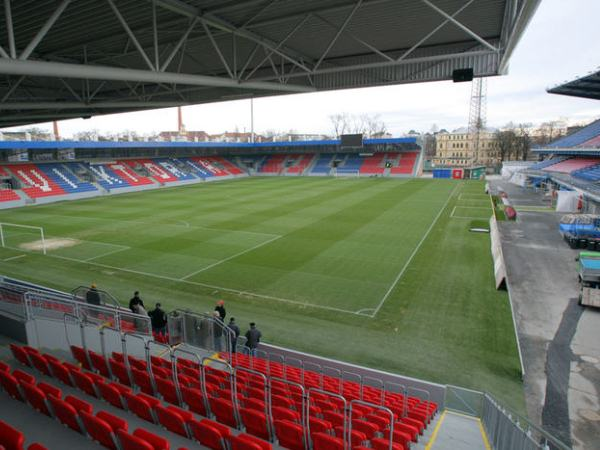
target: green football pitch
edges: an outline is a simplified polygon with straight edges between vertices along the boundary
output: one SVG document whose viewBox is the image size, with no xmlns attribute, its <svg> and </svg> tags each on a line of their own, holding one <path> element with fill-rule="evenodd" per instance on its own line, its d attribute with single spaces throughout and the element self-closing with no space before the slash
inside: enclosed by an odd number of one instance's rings
<svg viewBox="0 0 600 450">
<path fill-rule="evenodd" d="M 507 294 L 495 290 L 489 235 L 469 232 L 469 227 L 485 225 L 492 213 L 490 200 L 483 192 L 483 182 L 411 179 L 273 177 L 240 179 L 0 211 L 0 222 L 43 227 L 47 249 L 45 256 L 39 248 L 40 230 L 3 225 L 5 247 L 0 249 L 0 273 L 65 290 L 94 282 L 124 302 L 138 289 L 148 307 L 158 300 L 168 309 L 180 307 L 209 312 L 217 299 L 225 299 L 229 316 L 235 316 L 242 327 L 255 320 L 268 342 L 442 383 L 489 391 L 520 409 L 522 402 L 518 355 Z"/>
</svg>

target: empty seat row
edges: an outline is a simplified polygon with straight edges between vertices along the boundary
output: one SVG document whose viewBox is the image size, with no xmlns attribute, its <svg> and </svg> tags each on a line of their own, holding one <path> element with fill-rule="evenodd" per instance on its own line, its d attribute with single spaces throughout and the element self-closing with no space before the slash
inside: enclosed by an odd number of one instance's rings
<svg viewBox="0 0 600 450">
<path fill-rule="evenodd" d="M 25 446 L 25 435 L 20 431 L 0 419 L 0 449 L 13 450 L 24 450 Z M 48 450 L 44 446 L 38 443 L 33 443 L 26 448 L 29 450 Z"/>
</svg>

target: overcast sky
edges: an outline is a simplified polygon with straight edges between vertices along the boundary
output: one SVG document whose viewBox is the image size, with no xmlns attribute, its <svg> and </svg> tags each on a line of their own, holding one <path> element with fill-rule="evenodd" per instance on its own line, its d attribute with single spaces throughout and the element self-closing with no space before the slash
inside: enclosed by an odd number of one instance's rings
<svg viewBox="0 0 600 450">
<path fill-rule="evenodd" d="M 511 121 L 536 123 L 568 117 L 571 122 L 586 121 L 600 117 L 600 102 L 548 94 L 546 88 L 600 69 L 600 0 L 543 0 L 530 25 L 513 55 L 508 76 L 488 78 L 488 125 L 496 127 Z M 254 100 L 255 130 L 259 133 L 268 130 L 286 131 L 293 130 L 304 133 L 332 133 L 329 115 L 340 112 L 380 114 L 390 132 L 396 136 L 413 129 L 427 132 L 435 122 L 440 128 L 452 129 L 467 125 L 471 84 L 471 83 L 438 82 L 282 96 Z M 177 129 L 177 116 L 175 108 L 98 117 L 87 120 L 78 119 L 59 122 L 61 135 L 68 137 L 79 131 L 95 129 L 108 132 L 132 130 L 142 133 Z M 239 100 L 184 108 L 184 122 L 188 130 L 203 130 L 209 133 L 250 129 L 250 100 Z M 51 131 L 51 124 L 45 124 L 40 126 Z"/>
</svg>

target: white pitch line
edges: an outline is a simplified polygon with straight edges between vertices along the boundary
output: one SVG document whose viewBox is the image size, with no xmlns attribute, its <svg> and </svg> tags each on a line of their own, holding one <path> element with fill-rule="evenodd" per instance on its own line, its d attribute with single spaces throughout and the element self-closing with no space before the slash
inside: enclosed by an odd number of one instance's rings
<svg viewBox="0 0 600 450">
<path fill-rule="evenodd" d="M 191 273 L 181 278 L 181 280 L 185 280 L 204 271 L 208 270 L 216 266 L 226 262 L 261 247 L 281 238 L 283 236 L 276 236 L 276 237 L 254 246 L 231 256 L 223 259 Z"/>
<path fill-rule="evenodd" d="M 120 248 L 100 254 L 84 260 L 82 260 L 86 262 L 116 253 L 124 251 L 132 249 L 130 248 L 132 247 L 124 246 L 118 246 L 122 248 Z M 113 245 L 115 244 L 111 244 L 109 245 Z"/>
<path fill-rule="evenodd" d="M 395 279 L 392 284 L 379 303 L 370 317 L 373 318 L 375 317 L 405 272 L 415 256 L 418 252 L 421 246 L 428 236 L 441 216 L 446 207 L 450 201 L 453 197 L 457 189 L 461 185 L 457 185 L 449 196 L 444 204 L 421 239 L 398 275 Z"/>
<path fill-rule="evenodd" d="M 183 283 L 198 286 L 206 287 L 212 289 L 220 290 L 236 294 L 276 301 L 310 308 L 321 309 L 348 314 L 357 315 L 354 311 L 351 311 L 333 307 L 313 304 L 272 296 L 243 291 L 214 285 L 186 280 L 140 271 L 118 267 L 91 261 L 86 261 L 58 255 L 48 254 L 40 256 L 45 256 L 104 268 L 111 269 L 164 280 Z"/>
<path fill-rule="evenodd" d="M 26 256 L 26 254 L 22 254 L 20 255 L 19 255 L 3 259 L 3 262 L 7 262 L 13 260 L 21 258 Z"/>
</svg>

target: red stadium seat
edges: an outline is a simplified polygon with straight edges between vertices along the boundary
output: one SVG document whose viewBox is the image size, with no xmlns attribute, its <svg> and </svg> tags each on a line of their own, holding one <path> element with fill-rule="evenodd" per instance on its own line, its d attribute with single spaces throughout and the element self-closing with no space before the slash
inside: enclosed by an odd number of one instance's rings
<svg viewBox="0 0 600 450">
<path fill-rule="evenodd" d="M 124 363 L 111 358 L 109 360 L 109 364 L 114 377 L 122 384 L 129 386 L 131 385 L 131 381 L 128 373 L 127 368 Z"/>
<path fill-rule="evenodd" d="M 313 443 L 313 450 L 344 450 L 344 443 L 343 439 L 337 438 L 324 433 L 315 433 L 311 436 Z"/>
<path fill-rule="evenodd" d="M 271 444 L 256 437 L 245 433 L 242 433 L 236 436 L 232 436 L 230 439 L 230 442 L 232 450 L 272 450 Z"/>
<path fill-rule="evenodd" d="M 49 360 L 48 364 L 53 377 L 57 379 L 64 384 L 73 387 L 74 383 L 71 377 L 70 372 L 64 365 L 59 362 L 53 360 Z"/>
<path fill-rule="evenodd" d="M 36 410 L 46 415 L 50 416 L 50 412 L 46 404 L 46 396 L 44 392 L 36 386 L 32 384 L 26 383 L 20 383 L 21 388 L 24 396 L 27 402 Z"/>
<path fill-rule="evenodd" d="M 362 420 L 358 420 L 354 419 L 356 420 L 352 420 L 352 429 L 360 432 L 364 434 L 368 440 L 374 437 L 379 430 L 379 428 L 376 424 L 368 422 Z"/>
<path fill-rule="evenodd" d="M 10 366 L 7 364 L 1 361 L 0 362 L 0 372 L 10 372 Z"/>
<path fill-rule="evenodd" d="M 92 351 L 88 352 L 92 366 L 92 368 L 95 370 L 101 375 L 106 378 L 110 378 L 111 374 L 110 373 L 109 368 L 103 355 L 101 355 Z"/>
<path fill-rule="evenodd" d="M 66 402 L 75 408 L 75 410 L 79 413 L 83 411 L 88 413 L 92 413 L 93 409 L 92 405 L 89 403 L 74 396 L 68 395 L 68 396 L 64 398 L 65 402 Z"/>
<path fill-rule="evenodd" d="M 45 357 L 38 353 L 30 353 L 28 356 L 34 368 L 43 374 L 47 376 L 52 376 L 48 364 L 48 362 Z"/>
<path fill-rule="evenodd" d="M 231 401 L 219 398 L 211 398 L 209 401 L 212 413 L 214 414 L 218 421 L 234 428 L 238 427 L 237 421 L 235 416 L 234 407 Z"/>
<path fill-rule="evenodd" d="M 141 370 L 142 369 L 132 367 L 131 370 L 133 378 L 134 384 L 138 386 L 140 390 L 144 393 L 152 396 L 155 394 L 151 379 L 148 373 L 145 369 Z"/>
<path fill-rule="evenodd" d="M 82 426 L 77 413 L 76 409 L 70 404 L 60 399 L 50 395 L 48 398 L 48 400 L 55 416 L 61 423 L 78 432 L 82 433 Z"/>
<path fill-rule="evenodd" d="M 37 387 L 44 392 L 46 396 L 51 395 L 53 395 L 58 398 L 62 398 L 62 391 L 58 388 L 43 381 L 38 383 Z"/>
<path fill-rule="evenodd" d="M 189 426 L 192 437 L 202 445 L 214 450 L 224 450 L 227 448 L 225 438 L 219 430 L 211 421 L 205 420 L 199 422 L 195 420 L 189 421 Z"/>
<path fill-rule="evenodd" d="M 149 422 L 156 423 L 156 420 L 153 408 L 161 402 L 157 399 L 140 393 L 140 394 L 127 393 L 122 396 L 124 397 L 129 410 L 140 418 Z"/>
<path fill-rule="evenodd" d="M 121 445 L 121 450 L 153 450 L 153 447 L 149 443 L 142 439 L 133 435 L 130 435 L 126 432 L 122 430 L 118 430 L 117 436 Z"/>
<path fill-rule="evenodd" d="M 98 398 L 100 397 L 97 388 L 94 383 L 93 379 L 90 375 L 90 372 L 86 373 L 78 371 L 72 371 L 71 374 L 77 388 L 78 388 L 87 394 Z"/>
<path fill-rule="evenodd" d="M 12 343 L 11 342 L 10 347 L 11 351 L 14 357 L 22 364 L 26 366 L 30 366 L 32 365 L 29 358 L 28 354 L 23 348 Z"/>
<path fill-rule="evenodd" d="M 117 450 L 118 446 L 115 434 L 110 424 L 105 421 L 86 412 L 81 412 L 80 415 L 82 422 L 89 436 L 101 445 L 112 450 Z"/>
<path fill-rule="evenodd" d="M 47 447 L 44 446 L 38 443 L 34 443 L 30 445 L 27 450 L 48 450 Z"/>
<path fill-rule="evenodd" d="M 272 415 L 274 420 L 288 420 L 293 422 L 300 423 L 301 417 L 299 413 L 295 411 L 286 408 L 274 406 L 272 409 Z"/>
<path fill-rule="evenodd" d="M 22 396 L 19 389 L 19 381 L 11 374 L 7 372 L 0 372 L 0 384 L 5 392 L 11 397 L 17 400 L 22 400 Z"/>
<path fill-rule="evenodd" d="M 185 416 L 179 411 L 174 410 L 171 408 L 166 408 L 160 405 L 155 406 L 155 410 L 158 421 L 163 427 L 172 432 L 185 437 L 190 437 L 187 427 Z"/>
<path fill-rule="evenodd" d="M 21 432 L 4 422 L 0 420 L 0 445 L 4 447 L 7 450 L 22 450 L 25 440 L 24 436 Z"/>
<path fill-rule="evenodd" d="M 262 412 L 245 408 L 240 408 L 239 412 L 240 412 L 241 419 L 247 433 L 269 441 L 270 437 L 269 427 L 267 421 L 267 416 Z"/>
<path fill-rule="evenodd" d="M 106 411 L 101 411 L 96 414 L 97 418 L 102 420 L 109 424 L 112 430 L 116 433 L 116 431 L 120 429 L 124 431 L 128 431 L 128 425 L 127 421 Z"/>
<path fill-rule="evenodd" d="M 389 450 L 389 439 L 376 438 L 371 440 L 371 445 L 374 450 Z M 392 448 L 394 450 L 409 450 L 409 447 L 399 443 L 394 442 Z"/>
<path fill-rule="evenodd" d="M 124 405 L 123 401 L 121 397 L 121 392 L 112 385 L 101 383 L 96 386 L 101 396 L 105 401 L 118 408 L 124 409 Z"/>
<path fill-rule="evenodd" d="M 313 417 L 309 417 L 309 423 L 311 434 L 317 432 L 325 433 L 329 433 L 333 428 L 332 424 L 328 421 L 320 419 Z"/>
<path fill-rule="evenodd" d="M 352 446 L 359 446 L 365 444 L 367 440 L 367 436 L 363 432 L 352 429 Z M 335 428 L 335 436 L 339 438 L 344 438 L 344 431 L 343 427 L 339 426 Z"/>
<path fill-rule="evenodd" d="M 15 369 L 12 374 L 18 381 L 19 383 L 23 382 L 31 384 L 35 384 L 35 377 L 19 369 Z"/>
<path fill-rule="evenodd" d="M 274 423 L 275 433 L 280 445 L 285 448 L 291 450 L 305 450 L 305 439 L 304 428 L 296 423 L 285 420 L 276 420 Z"/>
<path fill-rule="evenodd" d="M 158 393 L 160 394 L 164 401 L 175 405 L 179 405 L 179 401 L 177 393 L 176 388 L 173 382 L 169 380 L 160 378 L 155 378 L 155 382 Z"/>
<path fill-rule="evenodd" d="M 73 356 L 75 360 L 79 362 L 80 365 L 84 368 L 88 370 L 92 370 L 92 368 L 88 360 L 86 350 L 81 347 L 76 346 L 72 345 L 70 348 Z"/>
<path fill-rule="evenodd" d="M 182 395 L 182 399 L 185 405 L 192 411 L 203 416 L 207 416 L 206 405 L 205 407 L 204 398 L 200 389 L 185 387 L 181 388 Z"/>
<path fill-rule="evenodd" d="M 133 435 L 138 438 L 142 439 L 146 442 L 150 444 L 153 450 L 170 450 L 170 444 L 168 440 L 162 437 L 148 431 L 142 428 L 139 428 L 134 431 Z"/>
</svg>

